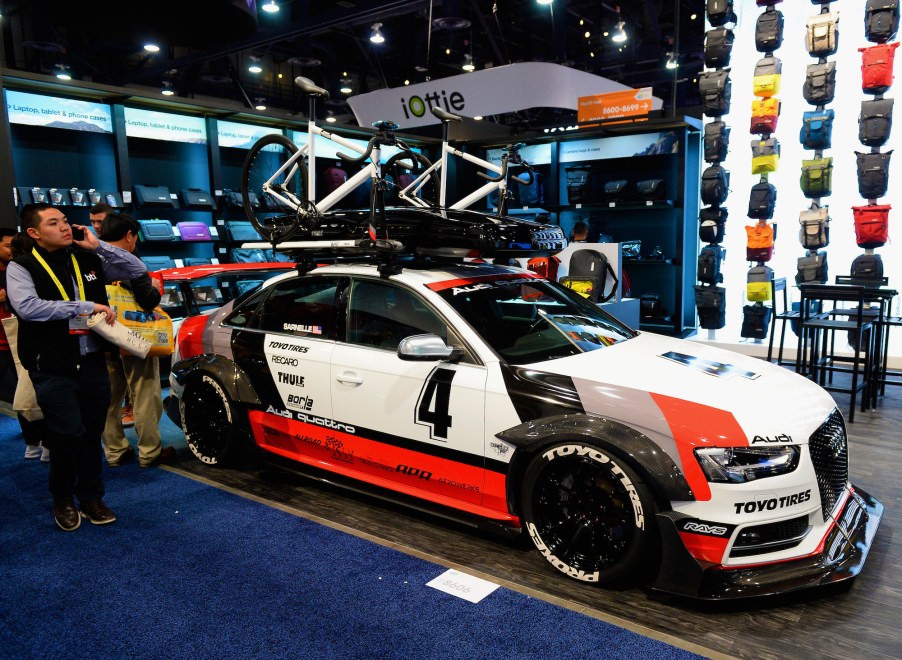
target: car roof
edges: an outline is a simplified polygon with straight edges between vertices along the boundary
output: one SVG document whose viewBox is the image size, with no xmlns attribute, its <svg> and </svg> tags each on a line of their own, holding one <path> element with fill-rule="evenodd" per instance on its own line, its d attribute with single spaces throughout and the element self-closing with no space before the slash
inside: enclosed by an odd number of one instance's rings
<svg viewBox="0 0 902 660">
<path fill-rule="evenodd" d="M 165 283 L 172 283 L 198 280 L 224 274 L 237 273 L 252 275 L 281 272 L 295 268 L 296 264 L 292 262 L 259 262 L 257 263 L 218 264 L 207 264 L 164 269 L 157 271 Z"/>
<path fill-rule="evenodd" d="M 496 277 L 524 276 L 534 278 L 539 277 L 532 272 L 521 268 L 476 262 L 440 262 L 428 264 L 407 265 L 398 273 L 392 276 L 392 280 L 414 285 L 459 281 L 463 284 L 475 280 Z M 373 263 L 339 263 L 317 267 L 311 273 L 317 275 L 348 275 L 380 277 L 378 265 Z"/>
</svg>

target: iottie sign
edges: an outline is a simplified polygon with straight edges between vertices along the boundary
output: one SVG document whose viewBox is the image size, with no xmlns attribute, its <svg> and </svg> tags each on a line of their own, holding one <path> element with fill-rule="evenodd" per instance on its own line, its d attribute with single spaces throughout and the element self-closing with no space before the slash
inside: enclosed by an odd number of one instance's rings
<svg viewBox="0 0 902 660">
<path fill-rule="evenodd" d="M 445 90 L 441 90 L 426 94 L 422 97 L 415 95 L 411 96 L 409 99 L 401 98 L 401 104 L 404 114 L 405 119 L 410 119 L 413 117 L 419 118 L 424 116 L 429 108 L 433 106 L 438 106 L 449 112 L 459 113 L 463 111 L 465 107 L 465 100 L 462 94 L 456 91 L 447 94 Z"/>
</svg>

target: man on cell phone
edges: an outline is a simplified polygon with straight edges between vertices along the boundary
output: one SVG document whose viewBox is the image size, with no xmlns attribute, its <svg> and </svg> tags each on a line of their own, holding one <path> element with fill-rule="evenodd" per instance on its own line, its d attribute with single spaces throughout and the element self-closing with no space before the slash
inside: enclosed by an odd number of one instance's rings
<svg viewBox="0 0 902 660">
<path fill-rule="evenodd" d="M 96 314 L 103 314 L 102 322 L 114 324 L 117 317 L 108 304 L 105 286 L 107 280 L 136 278 L 147 271 L 142 261 L 126 251 L 102 242 L 83 226 L 71 226 L 61 210 L 48 204 L 28 204 L 20 211 L 21 228 L 37 243 L 29 253 L 16 257 L 7 267 L 7 292 L 9 301 L 19 320 L 19 358 L 32 380 L 38 402 L 47 423 L 50 447 L 49 488 L 53 498 L 53 511 L 56 524 L 67 532 L 79 528 L 82 516 L 98 525 L 113 523 L 117 518 L 103 501 L 101 435 L 110 398 L 110 385 L 103 354 L 112 347 L 90 329 L 89 320 Z M 77 496 L 81 512 L 74 504 Z"/>
</svg>

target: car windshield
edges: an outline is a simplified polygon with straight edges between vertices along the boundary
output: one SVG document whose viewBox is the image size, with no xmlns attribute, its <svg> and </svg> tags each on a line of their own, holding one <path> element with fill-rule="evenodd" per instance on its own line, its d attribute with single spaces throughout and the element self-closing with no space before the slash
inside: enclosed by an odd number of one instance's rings
<svg viewBox="0 0 902 660">
<path fill-rule="evenodd" d="M 464 318 L 502 358 L 512 364 L 529 364 L 601 349 L 634 337 L 636 333 L 592 303 L 558 284 L 534 278 L 499 278 L 444 288 L 437 292 L 461 314 Z"/>
</svg>

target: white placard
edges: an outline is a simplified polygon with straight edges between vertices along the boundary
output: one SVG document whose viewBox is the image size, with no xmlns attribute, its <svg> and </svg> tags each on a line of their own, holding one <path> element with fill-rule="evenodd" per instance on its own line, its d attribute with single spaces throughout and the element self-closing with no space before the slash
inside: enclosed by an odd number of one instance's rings
<svg viewBox="0 0 902 660">
<path fill-rule="evenodd" d="M 453 569 L 449 569 L 425 585 L 453 595 L 473 603 L 479 602 L 499 587 L 499 585 Z"/>
</svg>

